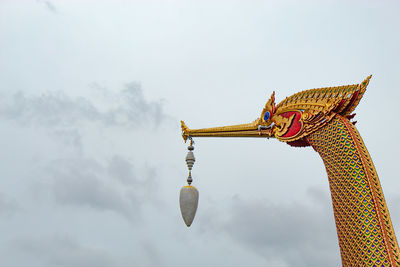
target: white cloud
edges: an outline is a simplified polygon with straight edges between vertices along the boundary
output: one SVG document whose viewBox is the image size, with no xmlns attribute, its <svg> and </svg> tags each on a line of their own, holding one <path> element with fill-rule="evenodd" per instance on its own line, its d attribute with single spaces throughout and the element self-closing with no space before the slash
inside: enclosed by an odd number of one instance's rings
<svg viewBox="0 0 400 267">
<path fill-rule="evenodd" d="M 205 224 L 205 229 L 219 234 L 226 233 L 236 242 L 251 251 L 255 252 L 269 262 L 278 262 L 284 266 L 340 266 L 340 255 L 338 242 L 336 238 L 336 231 L 330 199 L 321 191 L 317 188 L 310 188 L 308 192 L 309 200 L 302 203 L 277 203 L 267 199 L 260 199 L 246 200 L 236 196 L 230 201 L 229 208 L 223 215 L 214 213 L 205 215 L 213 218 L 213 222 L 208 221 L 211 225 Z"/>
<path fill-rule="evenodd" d="M 23 266 L 29 261 L 29 266 L 36 267 L 48 267 L 52 266 L 67 267 L 71 266 L 80 267 L 112 267 L 121 266 L 108 252 L 103 249 L 85 245 L 80 243 L 76 239 L 66 236 L 57 236 L 47 236 L 37 237 L 31 236 L 27 237 L 17 238 L 8 243 L 9 247 L 7 250 L 11 253 L 12 257 L 7 257 L 6 261 L 3 260 L 3 264 L 7 264 L 9 266 Z"/>
<path fill-rule="evenodd" d="M 35 125 L 54 128 L 62 128 L 75 127 L 88 122 L 96 122 L 106 126 L 136 127 L 146 125 L 151 125 L 156 126 L 164 121 L 166 116 L 163 110 L 161 102 L 150 102 L 145 99 L 141 88 L 138 83 L 132 82 L 125 85 L 123 89 L 119 90 L 115 93 L 110 89 L 106 92 L 110 106 L 104 110 L 104 104 L 102 108 L 92 100 L 85 97 L 79 97 L 73 98 L 61 91 L 52 91 L 39 95 L 28 95 L 23 92 L 19 92 L 15 93 L 11 96 L 5 95 L 1 101 L 0 114 L 1 117 L 21 123 L 23 125 Z"/>
<path fill-rule="evenodd" d="M 0 192 L 0 215 L 7 216 L 13 215 L 16 212 L 21 210 L 21 209 L 18 203 L 15 199 L 11 199 L 5 195 L 6 194 Z"/>
<path fill-rule="evenodd" d="M 135 221 L 139 219 L 141 215 L 141 208 L 144 203 L 150 203 L 156 200 L 157 187 L 156 187 L 154 170 L 146 168 L 146 170 L 140 172 L 141 179 L 139 179 L 135 169 L 131 162 L 119 156 L 115 156 L 104 164 L 98 161 L 92 159 L 80 158 L 60 159 L 49 162 L 47 168 L 52 192 L 57 203 L 64 205 L 71 205 L 83 208 L 89 207 L 96 210 L 103 211 L 113 211 L 125 217 L 130 220 Z"/>
</svg>

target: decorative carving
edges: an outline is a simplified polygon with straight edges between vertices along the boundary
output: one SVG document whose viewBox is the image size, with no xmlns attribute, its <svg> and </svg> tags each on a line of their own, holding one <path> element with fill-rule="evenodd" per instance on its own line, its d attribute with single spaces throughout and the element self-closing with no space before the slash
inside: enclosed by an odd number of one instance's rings
<svg viewBox="0 0 400 267">
<path fill-rule="evenodd" d="M 400 253 L 388 210 L 377 174 L 369 154 L 352 120 L 356 114 L 352 114 L 365 92 L 371 76 L 368 76 L 362 83 L 353 85 L 313 89 L 300 92 L 285 99 L 276 106 L 274 92 L 262 111 L 261 116 L 252 123 L 239 125 L 193 130 L 189 129 L 182 121 L 182 128 L 184 140 L 188 137 L 273 137 L 292 146 L 311 146 L 322 156 L 328 175 L 343 266 L 400 266 Z"/>
<path fill-rule="evenodd" d="M 371 159 L 357 130 L 349 120 L 339 115 L 335 115 L 333 119 L 324 127 L 307 136 L 307 140 L 320 155 L 324 162 L 328 176 L 342 260 L 343 266 L 400 266 L 399 255 L 399 250 L 378 177 Z"/>
</svg>

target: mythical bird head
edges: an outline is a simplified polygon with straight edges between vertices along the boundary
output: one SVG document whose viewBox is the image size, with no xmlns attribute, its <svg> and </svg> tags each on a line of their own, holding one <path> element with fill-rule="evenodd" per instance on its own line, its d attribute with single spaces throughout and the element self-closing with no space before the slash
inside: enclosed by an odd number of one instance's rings
<svg viewBox="0 0 400 267">
<path fill-rule="evenodd" d="M 351 114 L 357 106 L 365 91 L 371 77 L 370 75 L 362 83 L 358 84 L 343 86 L 312 89 L 297 93 L 283 100 L 277 105 L 275 105 L 275 93 L 274 91 L 262 111 L 260 117 L 251 123 L 245 124 L 210 128 L 196 129 L 189 129 L 181 120 L 182 134 L 185 141 L 190 137 L 253 137 L 276 138 L 293 146 L 307 146 L 309 145 L 305 137 L 322 127 L 328 122 L 337 114 L 352 120 L 355 114 Z"/>
</svg>

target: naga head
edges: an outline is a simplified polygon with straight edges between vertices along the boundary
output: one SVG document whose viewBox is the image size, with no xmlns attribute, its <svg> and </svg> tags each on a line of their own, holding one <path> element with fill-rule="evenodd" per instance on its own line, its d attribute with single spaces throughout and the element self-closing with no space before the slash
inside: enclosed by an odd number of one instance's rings
<svg viewBox="0 0 400 267">
<path fill-rule="evenodd" d="M 228 126 L 198 129 L 189 129 L 181 120 L 182 134 L 185 141 L 190 137 L 245 137 L 274 138 L 294 146 L 307 146 L 308 144 L 306 137 L 313 132 L 321 128 L 332 119 L 335 115 L 339 115 L 351 119 L 355 116 L 352 113 L 362 97 L 370 80 L 371 76 L 368 76 L 362 83 L 358 84 L 343 86 L 312 89 L 297 93 L 283 100 L 277 106 L 275 103 L 275 92 L 273 92 L 262 111 L 259 118 L 250 123 Z"/>
</svg>

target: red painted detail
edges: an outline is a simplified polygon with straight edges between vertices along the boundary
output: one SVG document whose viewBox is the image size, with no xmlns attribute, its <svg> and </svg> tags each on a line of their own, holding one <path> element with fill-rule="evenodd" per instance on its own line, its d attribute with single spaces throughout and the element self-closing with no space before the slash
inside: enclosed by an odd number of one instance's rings
<svg viewBox="0 0 400 267">
<path fill-rule="evenodd" d="M 352 113 L 354 114 L 351 114 L 347 116 L 345 117 L 350 120 L 354 118 L 356 114 L 357 113 Z"/>
<path fill-rule="evenodd" d="M 346 101 L 344 98 L 335 109 L 334 112 L 337 112 L 342 108 Z"/>
<path fill-rule="evenodd" d="M 296 115 L 295 116 L 288 130 L 282 137 L 285 138 L 292 137 L 296 135 L 302 128 L 302 124 L 300 121 L 300 120 L 302 113 L 298 111 L 291 111 L 287 112 L 280 114 L 279 115 L 286 118 L 290 118 L 292 115 Z"/>
<path fill-rule="evenodd" d="M 293 147 L 303 147 L 310 146 L 310 143 L 304 138 L 301 139 L 289 142 L 287 142 L 287 144 Z"/>
<path fill-rule="evenodd" d="M 355 102 L 358 96 L 359 92 L 360 91 L 355 91 L 357 92 L 354 92 L 351 99 L 349 103 L 346 107 L 342 112 L 342 114 L 345 112 L 347 112 L 347 109 L 351 108 Z"/>
</svg>

